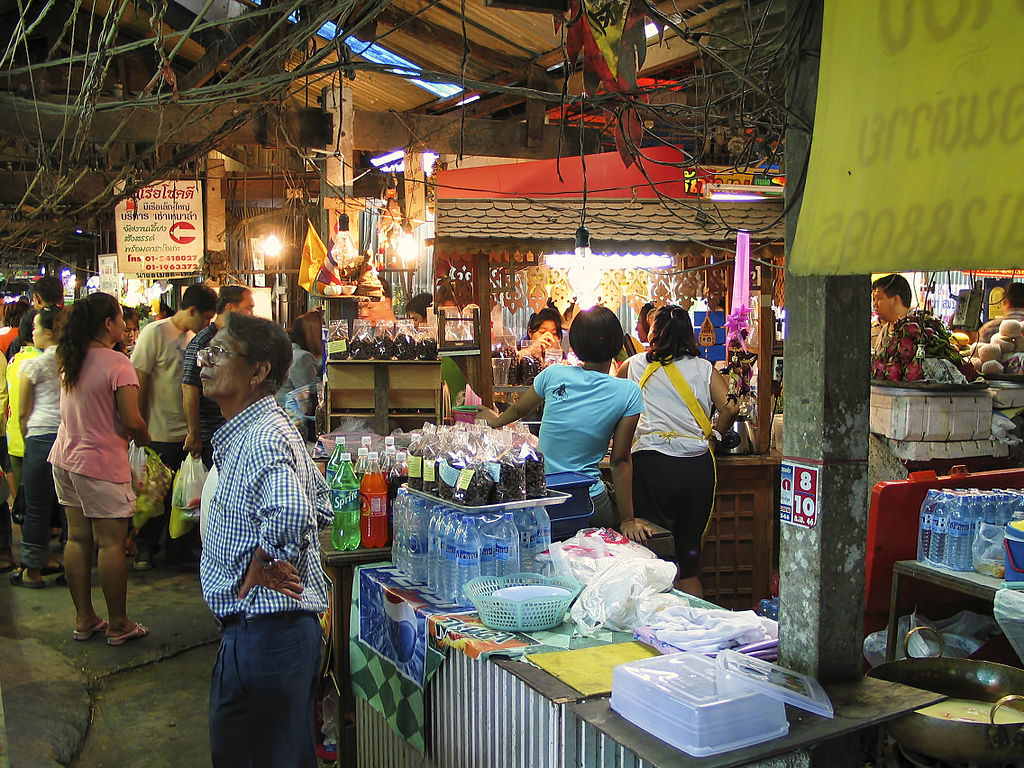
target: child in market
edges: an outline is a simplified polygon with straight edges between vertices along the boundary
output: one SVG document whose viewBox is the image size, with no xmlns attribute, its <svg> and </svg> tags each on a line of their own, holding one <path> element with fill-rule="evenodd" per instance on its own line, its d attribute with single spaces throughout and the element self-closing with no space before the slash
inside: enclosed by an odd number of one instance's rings
<svg viewBox="0 0 1024 768">
<path fill-rule="evenodd" d="M 615 525 L 615 511 L 600 476 L 599 466 L 611 443 L 611 470 L 616 492 L 619 523 L 625 527 L 643 525 L 634 519 L 630 446 L 643 405 L 641 392 L 636 383 L 608 375 L 612 360 L 623 345 L 623 332 L 616 315 L 604 307 L 598 306 L 578 313 L 570 329 L 569 340 L 572 350 L 582 362 L 582 366 L 552 365 L 544 369 L 516 403 L 500 415 L 487 409 L 481 409 L 481 417 L 492 427 L 500 427 L 518 420 L 543 403 L 544 409 L 540 430 L 540 448 L 546 458 L 546 469 L 549 473 L 570 471 L 589 475 L 594 481 L 590 491 L 593 508 L 592 525 L 610 527 Z"/>
</svg>

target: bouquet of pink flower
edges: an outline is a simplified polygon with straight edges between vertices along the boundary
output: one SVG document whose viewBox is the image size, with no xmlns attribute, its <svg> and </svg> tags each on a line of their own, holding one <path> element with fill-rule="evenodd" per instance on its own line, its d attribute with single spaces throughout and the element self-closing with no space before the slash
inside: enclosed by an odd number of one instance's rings
<svg viewBox="0 0 1024 768">
<path fill-rule="evenodd" d="M 950 361 L 969 382 L 979 377 L 975 367 L 961 356 L 949 332 L 938 318 L 924 311 L 914 311 L 894 324 L 892 334 L 884 350 L 872 357 L 871 375 L 873 379 L 896 381 L 919 381 L 924 378 L 923 363 L 925 358 L 933 358 Z"/>
</svg>

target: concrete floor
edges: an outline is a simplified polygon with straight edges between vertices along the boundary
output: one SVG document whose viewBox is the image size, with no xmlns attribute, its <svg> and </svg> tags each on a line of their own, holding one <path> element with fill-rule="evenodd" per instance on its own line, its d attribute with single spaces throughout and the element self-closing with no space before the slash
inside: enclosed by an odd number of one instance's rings
<svg viewBox="0 0 1024 768">
<path fill-rule="evenodd" d="M 150 636 L 118 647 L 107 646 L 101 633 L 86 642 L 73 641 L 74 609 L 67 589 L 54 585 L 52 576 L 46 589 L 33 591 L 10 586 L 6 576 L 0 576 L 0 681 L 7 742 L 0 744 L 0 766 L 5 755 L 11 768 L 92 768 L 135 765 L 157 768 L 210 766 L 207 725 L 209 678 L 219 643 L 215 621 L 202 600 L 196 572 L 158 568 L 144 573 L 129 572 L 128 616 L 150 628 Z M 93 597 L 99 615 L 106 615 L 101 591 L 95 586 Z"/>
</svg>

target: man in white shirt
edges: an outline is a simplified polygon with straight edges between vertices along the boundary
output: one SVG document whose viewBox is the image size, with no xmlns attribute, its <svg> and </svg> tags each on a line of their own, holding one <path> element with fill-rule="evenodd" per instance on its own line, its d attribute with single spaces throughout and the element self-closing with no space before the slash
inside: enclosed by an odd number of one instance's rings
<svg viewBox="0 0 1024 768">
<path fill-rule="evenodd" d="M 216 312 L 217 293 L 209 286 L 193 283 L 183 294 L 180 308 L 170 317 L 148 323 L 140 333 L 131 359 L 138 375 L 140 408 L 152 436 L 151 445 L 166 466 L 176 472 L 184 458 L 184 443 L 188 430 L 183 408 L 181 386 L 186 348 L 193 336 L 208 325 Z M 165 499 L 165 514 L 150 520 L 137 533 L 136 544 L 138 552 L 134 566 L 138 571 L 151 568 L 169 519 L 171 493 Z M 191 560 L 192 535 L 175 540 L 168 539 L 166 560 L 168 565 L 178 562 Z"/>
</svg>

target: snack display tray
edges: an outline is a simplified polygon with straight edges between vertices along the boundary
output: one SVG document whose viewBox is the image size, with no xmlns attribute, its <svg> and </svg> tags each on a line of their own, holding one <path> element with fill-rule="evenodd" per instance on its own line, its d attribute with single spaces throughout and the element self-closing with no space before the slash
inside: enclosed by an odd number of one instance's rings
<svg viewBox="0 0 1024 768">
<path fill-rule="evenodd" d="M 480 506 L 467 506 L 443 499 L 441 497 L 411 488 L 406 485 L 409 494 L 441 504 L 463 513 L 470 514 L 483 514 L 492 513 L 499 514 L 507 511 L 542 506 L 551 506 L 561 504 L 570 498 L 570 494 L 549 489 L 546 496 L 542 497 Z"/>
</svg>

